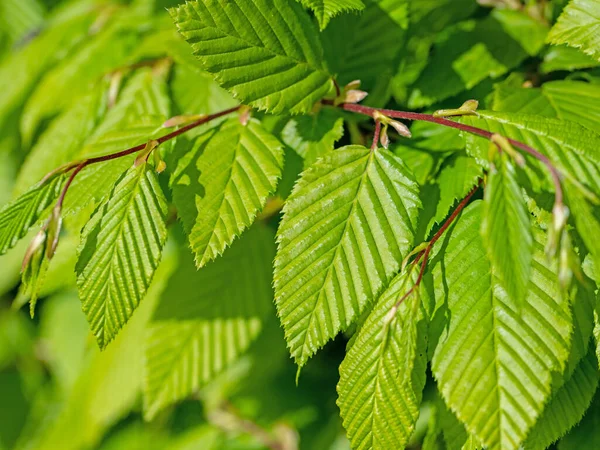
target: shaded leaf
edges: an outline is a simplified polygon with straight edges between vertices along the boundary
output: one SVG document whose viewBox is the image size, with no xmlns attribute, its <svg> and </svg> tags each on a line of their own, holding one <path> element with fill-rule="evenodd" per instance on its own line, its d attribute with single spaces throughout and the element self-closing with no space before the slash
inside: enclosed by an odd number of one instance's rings
<svg viewBox="0 0 600 450">
<path fill-rule="evenodd" d="M 282 131 L 282 140 L 296 151 L 305 161 L 304 166 L 308 167 L 319 158 L 334 150 L 335 143 L 343 136 L 344 129 L 343 126 L 344 122 L 343 118 L 330 109 L 322 109 L 317 114 L 300 116 L 291 119 L 286 125 Z"/>
<path fill-rule="evenodd" d="M 257 225 L 252 228 L 217 260 L 197 271 L 190 254 L 184 249 L 180 259 L 179 268 L 171 280 L 155 313 L 147 340 L 144 394 L 144 408 L 146 417 L 150 418 L 166 406 L 186 398 L 227 368 L 246 351 L 262 330 L 264 317 L 272 310 L 271 263 L 275 250 L 273 233 L 263 226 Z"/>
</svg>

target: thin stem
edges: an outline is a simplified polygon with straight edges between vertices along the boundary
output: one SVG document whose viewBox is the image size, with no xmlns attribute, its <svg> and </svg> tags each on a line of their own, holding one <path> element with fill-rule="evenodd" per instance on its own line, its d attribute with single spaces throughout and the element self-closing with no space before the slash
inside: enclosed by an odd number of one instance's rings
<svg viewBox="0 0 600 450">
<path fill-rule="evenodd" d="M 146 148 L 146 143 L 115 153 L 70 163 L 51 172 L 43 178 L 42 183 L 59 174 L 67 173 L 73 170 L 63 188 L 55 206 L 55 208 L 61 209 L 66 195 L 76 176 L 87 166 L 116 159 L 140 152 Z M 175 138 L 199 126 L 211 121 L 239 110 L 242 106 L 237 106 L 220 112 L 206 116 L 185 126 L 163 136 L 156 140 L 159 145 Z"/>
<path fill-rule="evenodd" d="M 429 256 L 435 244 L 439 240 L 468 204 L 472 197 L 477 192 L 482 182 L 481 178 L 478 183 L 469 193 L 457 206 L 452 213 L 429 242 L 426 248 L 414 260 L 413 264 L 419 264 L 421 261 L 420 271 L 414 285 L 410 288 L 408 292 L 401 297 L 394 306 L 396 310 L 403 302 L 405 300 L 417 290 L 424 276 L 428 261 Z"/>
<path fill-rule="evenodd" d="M 344 103 L 338 106 L 345 110 L 366 115 L 372 117 L 375 111 L 389 117 L 407 120 L 425 121 L 453 128 L 488 139 L 492 138 L 493 134 L 492 132 L 444 118 L 422 113 L 418 113 L 375 108 L 356 104 Z M 564 199 L 561 183 L 561 175 L 558 169 L 554 166 L 549 158 L 528 145 L 514 139 L 506 138 L 514 147 L 518 148 L 538 160 L 546 166 L 550 173 L 555 188 L 556 204 L 562 204 Z"/>
<path fill-rule="evenodd" d="M 69 177 L 62 190 L 56 204 L 54 208 L 60 211 L 61 210 L 67 193 L 75 178 L 81 170 L 83 170 L 86 166 L 85 161 L 76 167 Z"/>
<path fill-rule="evenodd" d="M 382 126 L 380 121 L 376 120 L 376 124 L 372 143 L 371 148 L 371 150 L 376 150 L 378 146 L 378 142 L 380 138 L 381 128 Z"/>
</svg>

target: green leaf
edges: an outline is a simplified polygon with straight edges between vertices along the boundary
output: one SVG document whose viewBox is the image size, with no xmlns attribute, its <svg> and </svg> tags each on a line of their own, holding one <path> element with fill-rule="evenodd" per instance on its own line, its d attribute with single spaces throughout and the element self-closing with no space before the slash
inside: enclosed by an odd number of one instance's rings
<svg viewBox="0 0 600 450">
<path fill-rule="evenodd" d="M 341 13 L 352 11 L 359 11 L 364 10 L 365 6 L 362 0 L 299 0 L 306 8 L 310 8 L 317 18 L 321 30 L 325 29 L 331 19 Z"/>
<path fill-rule="evenodd" d="M 462 199 L 477 185 L 478 181 L 483 175 L 483 169 L 473 158 L 463 155 L 459 155 L 449 160 L 446 160 L 445 165 L 441 170 L 436 180 L 439 187 L 439 191 L 440 197 L 438 201 L 435 213 L 428 226 L 427 233 L 428 235 L 435 224 L 441 224 L 443 220 L 447 217 L 451 209 L 458 201 Z"/>
<path fill-rule="evenodd" d="M 551 30 L 547 40 L 555 45 L 564 44 L 581 49 L 585 53 L 600 61 L 600 22 L 598 18 L 600 14 L 600 0 L 572 0 L 563 11 L 557 22 Z"/>
<path fill-rule="evenodd" d="M 21 107 L 32 89 L 48 68 L 56 64 L 76 49 L 86 35 L 96 15 L 89 4 L 85 5 L 78 2 L 65 10 L 63 14 L 52 18 L 46 28 L 41 35 L 20 51 L 11 53 L 0 66 L 0 83 L 4 88 L 3 94 L 0 98 L 0 124 L 1 124 Z M 21 75 L 15 77 L 15 72 Z"/>
<path fill-rule="evenodd" d="M 300 116 L 291 119 L 286 125 L 282 131 L 282 140 L 304 158 L 305 162 L 304 166 L 308 167 L 319 158 L 334 150 L 334 146 L 337 141 L 342 138 L 344 131 L 344 120 L 334 111 L 330 109 L 322 109 L 317 114 Z"/>
<path fill-rule="evenodd" d="M 235 106 L 236 102 L 231 95 L 217 84 L 211 75 L 196 68 L 189 67 L 182 64 L 176 64 L 173 70 L 173 76 L 170 84 L 174 103 L 178 109 L 178 113 L 185 114 L 212 114 Z M 187 45 L 183 40 L 183 45 Z M 177 36 L 180 41 L 181 37 Z"/>
<path fill-rule="evenodd" d="M 170 102 L 165 81 L 165 74 L 156 74 L 148 70 L 143 70 L 133 76 L 123 89 L 115 106 L 109 110 L 84 145 L 73 159 L 79 159 L 107 154 L 145 143 L 159 135 L 165 134 L 162 124 L 170 112 Z M 70 188 L 65 201 L 65 213 L 73 213 L 85 208 L 92 204 L 98 205 L 109 193 L 119 178 L 133 163 L 135 155 L 130 156 L 88 166 L 78 175 Z"/>
<path fill-rule="evenodd" d="M 145 299 L 128 325 L 109 347 L 102 352 L 95 346 L 85 345 L 89 330 L 81 311 L 81 306 L 77 295 L 69 295 L 67 299 L 71 304 L 70 313 L 57 318 L 56 326 L 61 329 L 64 339 L 85 344 L 80 348 L 86 352 L 76 354 L 79 369 L 76 373 L 73 388 L 68 391 L 59 409 L 52 408 L 50 403 L 35 403 L 37 407 L 43 406 L 43 420 L 33 422 L 33 427 L 28 427 L 28 442 L 34 442 L 39 448 L 73 450 L 89 446 L 97 449 L 105 434 L 133 410 L 137 410 L 143 382 L 144 353 L 140 346 L 146 336 L 149 319 L 174 265 L 174 256 L 166 253 Z M 63 331 L 83 330 L 83 335 L 76 335 Z M 74 325 L 69 321 L 74 315 L 77 320 Z M 79 320 L 83 320 L 83 329 Z"/>
<path fill-rule="evenodd" d="M 426 353 L 427 335 L 424 315 L 420 305 L 422 296 L 414 295 L 407 298 L 400 306 L 390 323 L 390 312 L 398 301 L 413 285 L 418 273 L 412 268 L 394 278 L 363 325 L 340 367 L 340 380 L 337 387 L 341 416 L 353 449 L 364 449 L 385 450 L 393 448 L 404 448 L 415 429 L 426 376 L 427 357 Z M 426 295 L 425 289 L 420 289 L 421 294 Z"/>
<path fill-rule="evenodd" d="M 598 205 L 591 205 L 579 189 L 569 180 L 564 180 L 563 186 L 566 196 L 566 200 L 572 214 L 572 219 L 576 226 L 578 232 L 590 253 L 594 263 L 594 267 L 600 267 L 600 241 L 598 238 L 600 235 L 600 217 Z"/>
<path fill-rule="evenodd" d="M 481 202 L 476 202 L 465 210 L 449 236 L 437 246 L 445 248 L 442 260 L 433 270 L 437 285 L 436 297 L 442 296 L 447 301 L 449 325 L 433 356 L 432 369 L 444 400 L 465 426 L 468 432 L 476 435 L 489 450 L 509 450 L 519 448 L 540 415 L 551 394 L 551 385 L 554 375 L 563 371 L 571 348 L 571 335 L 573 328 L 568 299 L 562 297 L 558 285 L 556 268 L 548 265 L 544 252 L 545 236 L 539 231 L 534 232 L 534 247 L 531 278 L 527 297 L 517 308 L 492 274 L 484 246 L 478 232 L 481 226 Z"/>
<path fill-rule="evenodd" d="M 571 432 L 560 441 L 557 446 L 558 450 L 570 450 L 593 449 L 600 447 L 600 436 L 598 424 L 599 420 L 600 404 L 598 391 L 597 390 L 594 400 L 583 418 L 578 425 L 571 430 Z"/>
<path fill-rule="evenodd" d="M 59 195 L 64 181 L 64 177 L 55 177 L 46 183 L 35 186 L 13 201 L 0 210 L 0 255 L 4 254 L 10 249 L 15 246 L 20 239 L 24 237 L 34 224 L 39 220 L 41 216 Z"/>
<path fill-rule="evenodd" d="M 420 204 L 418 186 L 400 159 L 387 150 L 371 150 L 358 146 L 348 146 L 326 155 L 304 172 L 284 206 L 284 215 L 278 233 L 279 248 L 275 263 L 275 281 L 276 303 L 290 352 L 299 366 L 303 366 L 315 352 L 340 331 L 345 329 L 361 314 L 368 303 L 377 296 L 396 272 L 413 243 Z"/>
<path fill-rule="evenodd" d="M 275 114 L 286 113 L 296 114 L 309 112 L 315 103 L 325 96 L 332 87 L 330 76 L 324 68 L 322 52 L 317 33 L 308 16 L 297 2 L 284 0 L 259 0 L 251 2 L 236 0 L 224 3 L 214 0 L 202 1 L 193 1 L 170 10 L 171 15 L 182 35 L 190 44 L 205 70 L 213 74 L 220 85 L 228 90 L 243 103 Z"/>
<path fill-rule="evenodd" d="M 600 94 L 596 82 L 600 81 L 594 77 L 590 82 L 570 80 L 561 80 L 544 83 L 541 88 L 526 88 L 510 85 L 504 87 L 502 83 L 496 86 L 494 105 L 494 109 L 500 111 L 526 113 L 558 118 L 580 124 L 593 131 L 600 134 L 600 109 L 598 105 Z"/>
<path fill-rule="evenodd" d="M 184 248 L 180 259 L 179 268 L 171 280 L 155 313 L 147 340 L 144 394 L 144 409 L 146 417 L 151 418 L 161 409 L 190 395 L 227 368 L 247 350 L 262 330 L 264 318 L 272 311 L 272 275 L 271 262 L 275 252 L 273 232 L 261 225 L 255 225 L 220 258 L 197 271 L 190 254 Z"/>
<path fill-rule="evenodd" d="M 104 112 L 103 98 L 105 93 L 105 89 L 97 89 L 87 95 L 53 121 L 48 128 L 35 143 L 21 168 L 14 188 L 16 193 L 23 193 L 31 186 L 40 180 L 49 172 L 67 163 L 76 159 L 86 141 L 95 128 Z"/>
<path fill-rule="evenodd" d="M 565 380 L 565 384 L 556 392 L 546 406 L 542 415 L 532 430 L 524 445 L 525 450 L 542 450 L 547 448 L 565 434 L 581 420 L 591 403 L 597 388 L 600 377 L 598 370 L 598 364 L 594 349 L 591 345 L 587 356 L 582 359 L 576 367 L 573 373 Z"/>
<path fill-rule="evenodd" d="M 76 98 L 102 82 L 102 77 L 112 69 L 122 66 L 127 62 L 129 54 L 138 42 L 137 34 L 134 30 L 115 25 L 109 27 L 87 43 L 71 57 L 66 59 L 47 73 L 28 100 L 21 117 L 21 131 L 25 142 L 28 146 L 33 140 L 36 131 L 42 121 L 59 113 L 72 104 Z"/>
<path fill-rule="evenodd" d="M 379 101 L 382 96 L 382 91 L 386 91 L 393 73 L 397 68 L 396 61 L 405 41 L 408 10 L 408 2 L 404 0 L 382 0 L 367 2 L 365 10 L 359 15 L 344 15 L 334 18 L 326 29 L 321 33 L 327 62 L 331 72 L 337 75 L 338 82 L 343 85 L 357 79 L 362 81 L 361 88 L 369 92 L 366 102 Z"/>
<path fill-rule="evenodd" d="M 585 69 L 599 66 L 598 61 L 590 56 L 575 48 L 562 45 L 560 46 L 551 46 L 544 56 L 544 60 L 540 66 L 541 71 L 546 74 L 552 72 L 566 70 L 571 71 Z"/>
<path fill-rule="evenodd" d="M 600 154 L 597 150 L 600 146 L 600 136 L 576 123 L 550 118 L 527 114 L 500 113 L 485 111 L 479 111 L 479 117 L 461 117 L 461 122 L 487 130 L 500 135 L 518 140 L 530 146 L 549 157 L 553 164 L 597 192 L 600 192 Z M 487 165 L 489 140 L 470 135 L 466 137 L 468 154 L 477 158 L 480 163 Z M 548 189 L 552 189 L 547 169 L 532 159 L 528 159 L 526 171 L 531 181 Z"/>
<path fill-rule="evenodd" d="M 484 198 L 482 214 L 482 234 L 492 271 L 510 298 L 517 304 L 521 304 L 527 294 L 531 270 L 533 242 L 530 214 L 516 177 L 515 167 L 510 160 L 510 156 L 503 152 L 499 156 L 489 172 L 484 192 Z"/>
<path fill-rule="evenodd" d="M 547 29 L 538 22 L 521 12 L 495 9 L 487 18 L 478 21 L 473 25 L 464 25 L 444 40 L 435 45 L 427 66 L 414 86 L 408 102 L 409 108 L 421 108 L 456 95 L 465 90 L 471 89 L 487 78 L 498 78 L 518 65 L 528 57 L 534 55 L 542 48 Z M 440 83 L 440 76 L 444 81 Z"/>
<path fill-rule="evenodd" d="M 166 238 L 166 225 L 167 204 L 153 169 L 144 164 L 125 173 L 114 187 L 107 201 L 98 208 L 82 232 L 82 243 L 78 251 L 79 257 L 76 268 L 78 289 L 84 311 L 100 348 L 104 349 L 128 321 L 144 297 L 160 261 Z"/>
<path fill-rule="evenodd" d="M 193 148 L 180 157 L 171 181 L 175 204 L 189 236 L 190 245 L 196 256 L 196 264 L 201 267 L 218 256 L 246 229 L 252 224 L 256 216 L 265 206 L 268 196 L 275 191 L 283 169 L 283 149 L 281 143 L 264 129 L 257 120 L 252 120 L 246 125 L 241 124 L 237 117 L 224 122 L 220 127 L 209 130 L 197 139 Z"/>
<path fill-rule="evenodd" d="M 40 26 L 43 20 L 44 9 L 38 0 L 4 0 L 0 6 L 0 30 L 6 31 L 10 38 L 13 44 L 21 38 L 28 32 L 33 31 L 36 27 Z"/>
</svg>

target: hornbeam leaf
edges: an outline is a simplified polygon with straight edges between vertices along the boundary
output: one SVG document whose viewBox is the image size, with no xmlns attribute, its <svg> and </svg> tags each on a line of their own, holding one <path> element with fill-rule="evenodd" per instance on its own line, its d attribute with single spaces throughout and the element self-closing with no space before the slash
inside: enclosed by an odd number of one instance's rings
<svg viewBox="0 0 600 450">
<path fill-rule="evenodd" d="M 246 351 L 262 330 L 264 319 L 272 309 L 272 273 L 271 262 L 275 254 L 274 235 L 268 228 L 257 224 L 227 250 L 222 257 L 198 271 L 188 252 L 181 256 L 179 268 L 171 280 L 154 315 L 147 342 L 144 393 L 144 408 L 146 417 L 152 418 L 161 408 L 186 398 L 223 371 Z"/>
<path fill-rule="evenodd" d="M 0 255 L 4 254 L 10 249 L 15 246 L 20 239 L 24 237 L 31 228 L 38 220 L 42 214 L 54 201 L 59 194 L 65 178 L 58 176 L 45 183 L 35 186 L 13 201 L 6 205 L 0 211 Z"/>
<path fill-rule="evenodd" d="M 555 386 L 555 392 L 545 408 L 543 413 L 529 435 L 523 447 L 527 450 L 537 449 L 542 450 L 548 447 L 565 434 L 581 419 L 591 402 L 600 380 L 600 375 L 594 346 L 590 344 L 593 321 L 593 308 L 595 301 L 595 294 L 580 287 L 583 295 L 579 296 L 573 305 L 575 324 L 574 328 L 572 349 L 566 370 L 563 375 L 565 381 L 559 386 Z"/>
<path fill-rule="evenodd" d="M 413 285 L 417 274 L 413 269 L 398 276 L 392 281 L 363 325 L 340 367 L 340 380 L 337 387 L 339 397 L 338 402 L 345 427 L 353 449 L 364 449 L 385 450 L 395 448 L 404 448 L 415 428 L 426 378 L 427 354 L 427 334 L 423 311 L 420 305 L 422 295 L 409 297 L 401 304 L 391 322 L 389 315 L 396 303 Z M 427 295 L 423 288 L 420 294 Z"/>
<path fill-rule="evenodd" d="M 513 450 L 519 448 L 538 419 L 551 395 L 553 376 L 562 373 L 569 357 L 573 327 L 569 299 L 562 296 L 558 285 L 556 268 L 548 264 L 544 252 L 545 237 L 541 231 L 534 231 L 534 247 L 531 277 L 527 297 L 516 307 L 492 273 L 479 232 L 481 224 L 481 202 L 476 202 L 465 210 L 449 236 L 438 244 L 438 248 L 444 247 L 442 261 L 432 269 L 437 288 L 436 296 L 445 297 L 450 319 L 447 331 L 435 350 L 432 362 L 432 369 L 445 402 L 465 425 L 469 434 L 473 434 L 490 450 Z"/>
<path fill-rule="evenodd" d="M 276 303 L 290 352 L 299 366 L 303 366 L 315 352 L 340 331 L 346 329 L 397 272 L 403 259 L 410 250 L 413 243 L 420 204 L 418 186 L 401 160 L 389 151 L 380 149 L 373 151 L 361 146 L 348 146 L 326 155 L 305 171 L 286 202 L 278 236 L 279 247 L 275 263 L 275 279 Z"/>
<path fill-rule="evenodd" d="M 503 152 L 492 167 L 489 174 L 485 191 L 482 215 L 482 230 L 483 242 L 486 247 L 492 270 L 511 299 L 520 305 L 527 292 L 531 267 L 533 241 L 530 215 L 522 193 L 516 178 L 515 168 L 507 154 Z"/>
<path fill-rule="evenodd" d="M 548 37 L 548 42 L 555 44 L 566 44 L 572 47 L 579 48 L 585 53 L 600 61 L 600 22 L 598 18 L 600 15 L 600 0 L 573 0 L 568 4 L 552 29 Z"/>
<path fill-rule="evenodd" d="M 304 158 L 304 166 L 308 167 L 315 161 L 322 156 L 334 150 L 335 143 L 342 137 L 344 132 L 343 119 L 341 116 L 331 109 L 322 109 L 317 114 L 294 117 L 288 122 L 282 131 L 282 138 L 285 143 L 295 150 L 298 154 Z"/>
<path fill-rule="evenodd" d="M 153 168 L 145 164 L 135 168 L 130 168 L 115 185 L 107 201 L 98 208 L 82 232 L 82 243 L 78 251 L 78 261 L 76 267 L 77 283 L 85 314 L 99 345 L 103 349 L 112 341 L 122 327 L 126 324 L 145 295 L 160 261 L 166 238 L 166 224 L 167 204 Z"/>
<path fill-rule="evenodd" d="M 446 218 L 454 204 L 466 196 L 477 184 L 483 173 L 482 167 L 473 158 L 460 154 L 448 160 L 445 166 L 441 170 L 437 179 L 440 196 L 436 209 L 435 214 L 430 221 L 427 231 L 427 235 L 436 223 L 439 224 Z"/>
<path fill-rule="evenodd" d="M 571 181 L 566 180 L 563 184 L 567 199 L 567 203 L 572 213 L 572 217 L 578 232 L 590 253 L 594 262 L 594 267 L 600 267 L 600 239 L 597 238 L 600 236 L 600 214 L 597 206 L 593 206 L 585 199 L 583 195 Z"/>
<path fill-rule="evenodd" d="M 235 0 L 224 2 L 218 0 L 190 1 L 169 11 L 180 32 L 190 45 L 205 70 L 215 75 L 217 82 L 245 104 L 277 114 L 284 113 L 296 114 L 309 112 L 315 103 L 325 96 L 332 87 L 331 77 L 323 65 L 323 53 L 316 31 L 307 14 L 297 2 L 285 0 Z"/>
<path fill-rule="evenodd" d="M 221 254 L 252 222 L 265 205 L 269 195 L 275 191 L 283 169 L 283 148 L 280 142 L 263 128 L 258 121 L 252 120 L 246 125 L 241 124 L 239 118 L 234 118 L 200 136 L 191 150 L 181 157 L 172 179 L 174 201 L 189 237 L 190 245 L 196 256 L 196 264 L 201 267 Z"/>
<path fill-rule="evenodd" d="M 364 10 L 365 6 L 362 0 L 299 0 L 304 6 L 311 9 L 314 13 L 318 21 L 321 30 L 325 29 L 331 19 L 335 16 L 343 12 L 356 11 Z"/>
<path fill-rule="evenodd" d="M 592 189 L 600 195 L 600 154 L 598 150 L 600 146 L 600 135 L 593 132 L 576 123 L 553 118 L 549 118 L 528 114 L 501 113 L 486 111 L 478 111 L 479 117 L 461 117 L 461 122 L 487 130 L 525 143 L 549 157 L 555 165 Z M 467 152 L 481 161 L 487 161 L 489 146 L 489 140 L 469 135 L 467 139 Z M 532 159 L 528 159 L 527 172 L 531 181 L 542 183 L 546 180 L 546 187 L 550 187 L 547 169 Z"/>
<path fill-rule="evenodd" d="M 600 133 L 600 91 L 592 78 L 590 82 L 575 80 L 558 80 L 545 83 L 539 88 L 525 88 L 519 85 L 515 86 L 507 82 L 496 85 L 494 99 L 494 110 L 508 112 L 529 113 L 549 117 L 553 117 L 580 124 L 596 133 Z"/>
</svg>

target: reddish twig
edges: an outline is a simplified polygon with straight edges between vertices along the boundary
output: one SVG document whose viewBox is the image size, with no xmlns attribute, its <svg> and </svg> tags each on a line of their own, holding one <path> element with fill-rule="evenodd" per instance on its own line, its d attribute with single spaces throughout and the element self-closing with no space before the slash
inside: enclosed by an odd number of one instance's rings
<svg viewBox="0 0 600 450">
<path fill-rule="evenodd" d="M 344 103 L 338 106 L 347 111 L 358 113 L 372 117 L 375 111 L 389 117 L 407 120 L 424 121 L 429 122 L 456 129 L 491 140 L 494 133 L 475 127 L 441 117 L 436 117 L 430 114 L 418 113 L 376 108 L 356 104 Z M 556 204 L 562 204 L 564 199 L 561 183 L 561 175 L 559 171 L 552 163 L 548 157 L 526 144 L 513 139 L 507 138 L 508 142 L 538 160 L 546 166 L 550 173 L 555 188 Z M 324 103 L 330 104 L 328 101 Z"/>
<path fill-rule="evenodd" d="M 381 128 L 382 126 L 380 121 L 376 120 L 375 130 L 371 147 L 371 150 L 375 150 L 378 146 L 378 142 L 380 138 Z"/>
<path fill-rule="evenodd" d="M 73 162 L 59 168 L 51 172 L 42 179 L 42 184 L 57 175 L 73 171 L 64 186 L 57 202 L 55 208 L 61 209 L 66 195 L 76 176 L 87 166 L 94 164 L 108 161 L 131 155 L 146 149 L 147 144 L 146 143 L 118 152 L 102 156 L 89 158 L 84 160 Z M 159 145 L 175 138 L 195 128 L 211 121 L 239 110 L 241 106 L 237 106 L 220 112 L 206 116 L 157 139 Z"/>
<path fill-rule="evenodd" d="M 413 262 L 414 265 L 419 264 L 419 261 L 421 261 L 420 271 L 414 285 L 410 288 L 408 292 L 401 297 L 394 306 L 395 310 L 411 295 L 416 291 L 421 283 L 425 273 L 429 256 L 435 244 L 444 234 L 450 226 L 464 209 L 479 188 L 482 182 L 481 178 L 478 183 L 469 193 L 457 206 L 452 213 L 429 242 L 424 250 L 420 252 Z"/>
</svg>

